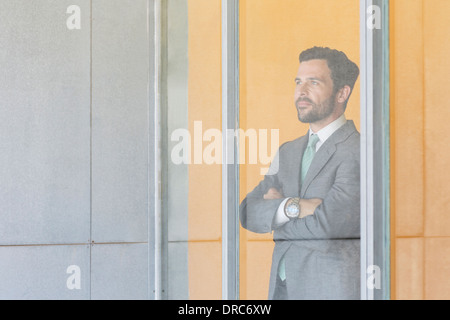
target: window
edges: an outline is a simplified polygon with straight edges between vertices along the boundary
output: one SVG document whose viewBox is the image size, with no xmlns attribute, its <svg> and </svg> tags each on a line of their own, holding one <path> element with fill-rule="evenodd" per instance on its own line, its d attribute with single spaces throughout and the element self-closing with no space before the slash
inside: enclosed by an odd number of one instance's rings
<svg viewBox="0 0 450 320">
<path fill-rule="evenodd" d="M 330 46 L 342 50 L 359 65 L 361 73 L 353 91 L 346 113 L 361 133 L 361 295 L 363 299 L 389 299 L 389 150 L 388 1 L 362 0 L 323 1 L 225 0 L 155 0 L 156 75 L 155 137 L 157 149 L 153 173 L 155 214 L 149 226 L 155 230 L 154 258 L 155 299 L 265 299 L 268 295 L 273 246 L 273 234 L 256 234 L 242 228 L 239 221 L 239 204 L 264 176 L 279 146 L 306 133 L 309 126 L 298 122 L 293 102 L 299 52 L 313 46 Z M 309 13 L 299 16 L 298 12 Z"/>
</svg>

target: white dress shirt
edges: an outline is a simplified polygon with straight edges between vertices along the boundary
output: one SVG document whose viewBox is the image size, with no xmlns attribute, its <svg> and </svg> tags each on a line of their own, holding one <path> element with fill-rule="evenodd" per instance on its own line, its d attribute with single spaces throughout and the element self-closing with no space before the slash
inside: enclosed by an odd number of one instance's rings
<svg viewBox="0 0 450 320">
<path fill-rule="evenodd" d="M 318 134 L 319 140 L 316 145 L 316 153 L 326 140 L 336 131 L 346 123 L 345 113 L 340 117 L 317 132 L 313 133 L 311 129 L 309 131 L 309 137 L 313 134 Z M 280 205 L 274 218 L 274 226 L 279 227 L 288 222 L 289 218 L 285 215 L 284 211 L 285 203 L 291 198 L 286 198 Z"/>
</svg>

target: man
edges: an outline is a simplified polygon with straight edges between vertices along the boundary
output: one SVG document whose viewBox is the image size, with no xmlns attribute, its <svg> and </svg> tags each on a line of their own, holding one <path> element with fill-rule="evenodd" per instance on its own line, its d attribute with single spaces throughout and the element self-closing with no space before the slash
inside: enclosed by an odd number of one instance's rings
<svg viewBox="0 0 450 320">
<path fill-rule="evenodd" d="M 254 190 L 247 195 L 240 207 L 240 219 L 243 227 L 253 232 L 262 233 L 272 232 L 275 243 L 270 280 L 269 299 L 359 299 L 360 295 L 360 150 L 360 138 L 353 122 L 346 119 L 344 113 L 359 72 L 357 65 L 349 60 L 344 53 L 327 48 L 315 47 L 300 53 L 300 64 L 296 78 L 295 103 L 299 120 L 310 125 L 308 134 L 293 141 L 284 144 L 278 149 L 277 169 L 269 172 Z"/>
</svg>

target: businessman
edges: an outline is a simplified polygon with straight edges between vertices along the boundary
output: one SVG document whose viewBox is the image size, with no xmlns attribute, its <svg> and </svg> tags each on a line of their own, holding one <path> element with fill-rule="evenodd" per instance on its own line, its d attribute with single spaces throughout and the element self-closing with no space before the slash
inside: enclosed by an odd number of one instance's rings
<svg viewBox="0 0 450 320">
<path fill-rule="evenodd" d="M 360 299 L 360 136 L 353 122 L 345 117 L 346 107 L 359 74 L 359 67 L 342 52 L 330 48 L 314 47 L 302 52 L 299 58 L 300 62 L 295 82 L 295 105 L 299 121 L 310 124 L 306 135 L 282 145 L 277 152 L 277 169 L 270 168 L 268 173 L 255 189 L 249 193 L 240 205 L 240 220 L 243 227 L 255 233 L 272 233 L 275 244 L 273 255 L 268 299 Z"/>
</svg>

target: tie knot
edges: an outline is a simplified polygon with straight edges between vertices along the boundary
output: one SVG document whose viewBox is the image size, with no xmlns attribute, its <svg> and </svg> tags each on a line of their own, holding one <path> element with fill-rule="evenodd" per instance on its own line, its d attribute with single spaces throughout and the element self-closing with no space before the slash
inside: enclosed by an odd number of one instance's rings
<svg viewBox="0 0 450 320">
<path fill-rule="evenodd" d="M 309 137 L 308 146 L 311 146 L 313 148 L 315 147 L 319 140 L 319 138 L 317 134 L 313 134 Z"/>
</svg>

